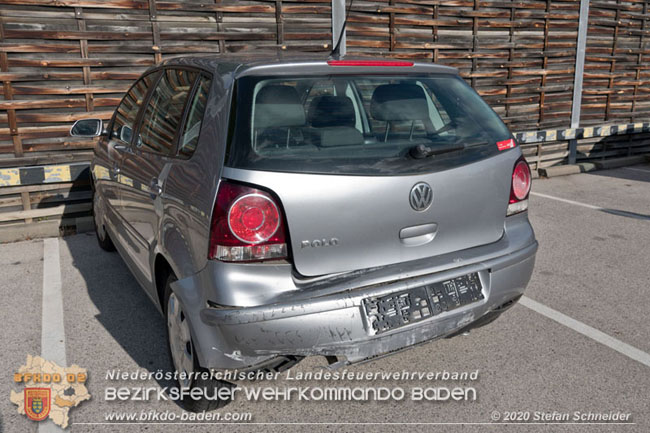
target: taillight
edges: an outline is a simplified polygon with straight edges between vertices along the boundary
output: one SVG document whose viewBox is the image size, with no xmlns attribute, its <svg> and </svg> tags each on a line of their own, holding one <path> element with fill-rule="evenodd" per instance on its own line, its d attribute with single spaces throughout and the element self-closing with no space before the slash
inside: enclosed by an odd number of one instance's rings
<svg viewBox="0 0 650 433">
<path fill-rule="evenodd" d="M 256 261 L 287 258 L 287 246 L 283 219 L 281 209 L 273 196 L 266 192 L 252 187 L 222 181 L 218 191 L 212 218 L 208 259 L 215 259 L 223 261 Z"/>
<path fill-rule="evenodd" d="M 515 164 L 512 175 L 511 188 L 509 203 L 507 210 L 507 216 L 513 215 L 527 210 L 528 206 L 528 198 L 531 187 L 531 172 L 528 164 L 522 156 Z"/>
<path fill-rule="evenodd" d="M 280 223 L 280 217 L 278 208 L 270 197 L 256 193 L 251 193 L 239 197 L 232 205 L 228 213 L 228 225 L 232 234 L 241 241 L 246 243 L 257 244 L 264 242 L 271 238 L 276 232 Z"/>
</svg>

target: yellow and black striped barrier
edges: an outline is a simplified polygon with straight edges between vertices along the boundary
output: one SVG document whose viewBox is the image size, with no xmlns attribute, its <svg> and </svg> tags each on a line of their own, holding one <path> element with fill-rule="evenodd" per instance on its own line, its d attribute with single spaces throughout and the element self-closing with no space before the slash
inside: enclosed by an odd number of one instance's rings
<svg viewBox="0 0 650 433">
<path fill-rule="evenodd" d="M 0 187 L 69 182 L 81 180 L 89 180 L 89 162 L 74 162 L 76 163 L 10 168 L 0 168 Z M 567 140 L 571 140 L 650 132 L 650 122 L 623 124 L 578 128 L 560 129 L 514 133 L 515 137 L 520 144 L 526 144 Z M 131 178 L 118 179 L 119 182 L 133 186 Z M 95 177 L 102 178 L 101 173 L 95 173 Z M 140 185 L 141 189 L 146 190 L 147 185 Z"/>
<path fill-rule="evenodd" d="M 557 141 L 603 137 L 637 133 L 650 132 L 650 122 L 635 123 L 578 128 L 561 129 L 514 133 L 517 143 L 524 144 Z"/>
<path fill-rule="evenodd" d="M 74 163 L 38 166 L 11 168 L 4 168 L 0 169 L 0 187 L 33 185 L 55 183 L 71 182 L 89 179 L 89 162 L 76 162 Z"/>
</svg>

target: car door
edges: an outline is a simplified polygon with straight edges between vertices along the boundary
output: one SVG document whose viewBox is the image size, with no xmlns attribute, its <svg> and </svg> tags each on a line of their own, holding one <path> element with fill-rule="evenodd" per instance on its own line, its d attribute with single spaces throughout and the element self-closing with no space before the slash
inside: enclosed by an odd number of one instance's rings
<svg viewBox="0 0 650 433">
<path fill-rule="evenodd" d="M 108 205 L 108 209 L 112 216 L 110 222 L 114 233 L 119 225 L 114 223 L 115 216 L 119 217 L 120 182 L 124 180 L 120 175 L 120 170 L 124 157 L 129 154 L 132 131 L 135 127 L 137 116 L 148 91 L 157 74 L 153 73 L 144 76 L 135 82 L 119 104 L 108 127 L 108 133 L 102 138 L 97 150 L 97 155 L 93 167 L 93 174 L 97 181 L 96 185 L 97 191 Z"/>
<path fill-rule="evenodd" d="M 173 162 L 181 123 L 188 96 L 199 73 L 186 69 L 169 68 L 163 70 L 159 79 L 150 94 L 133 140 L 132 150 L 128 157 L 123 160 L 120 173 L 127 182 L 121 184 L 120 211 L 124 219 L 131 258 L 137 268 L 136 272 L 146 286 L 151 287 L 153 278 L 150 262 L 151 252 L 157 240 L 158 224 L 162 216 L 163 208 L 162 197 L 165 178 Z"/>
</svg>

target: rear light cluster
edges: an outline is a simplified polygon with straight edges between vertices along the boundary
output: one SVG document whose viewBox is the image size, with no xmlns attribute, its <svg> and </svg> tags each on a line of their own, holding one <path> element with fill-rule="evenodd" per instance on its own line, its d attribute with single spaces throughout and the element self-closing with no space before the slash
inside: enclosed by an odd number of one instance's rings
<svg viewBox="0 0 650 433">
<path fill-rule="evenodd" d="M 515 164 L 512 176 L 511 189 L 509 203 L 507 210 L 507 216 L 513 215 L 524 211 L 528 209 L 528 198 L 531 187 L 531 172 L 528 164 L 522 156 Z"/>
<path fill-rule="evenodd" d="M 223 261 L 258 261 L 272 259 L 283 259 L 288 257 L 285 229 L 281 210 L 276 200 L 267 192 L 251 187 L 228 182 L 222 181 L 218 191 L 212 218 L 208 259 L 215 259 Z"/>
</svg>

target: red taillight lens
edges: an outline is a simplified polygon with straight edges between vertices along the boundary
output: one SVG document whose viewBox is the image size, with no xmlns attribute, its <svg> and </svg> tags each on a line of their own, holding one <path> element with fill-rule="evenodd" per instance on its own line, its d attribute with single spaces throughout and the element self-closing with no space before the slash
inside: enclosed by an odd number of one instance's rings
<svg viewBox="0 0 650 433">
<path fill-rule="evenodd" d="M 280 223 L 280 217 L 278 208 L 270 197 L 259 194 L 248 194 L 238 198 L 232 205 L 229 210 L 228 217 L 228 225 L 233 235 L 242 242 L 253 244 L 258 244 L 266 241 L 272 237 L 276 232 Z"/>
<path fill-rule="evenodd" d="M 221 181 L 212 217 L 209 252 L 209 258 L 225 261 L 257 261 L 271 259 L 287 258 L 287 247 L 282 214 L 280 208 L 273 197 L 267 192 L 247 186 Z"/>
<path fill-rule="evenodd" d="M 528 196 L 531 186 L 531 174 L 530 169 L 526 161 L 522 159 L 517 162 L 514 168 L 512 178 L 511 203 L 517 201 L 525 200 Z"/>
<path fill-rule="evenodd" d="M 507 216 L 525 211 L 528 207 L 528 199 L 531 187 L 531 172 L 528 164 L 522 156 L 516 163 L 513 170 L 509 203 L 507 211 Z"/>
</svg>

